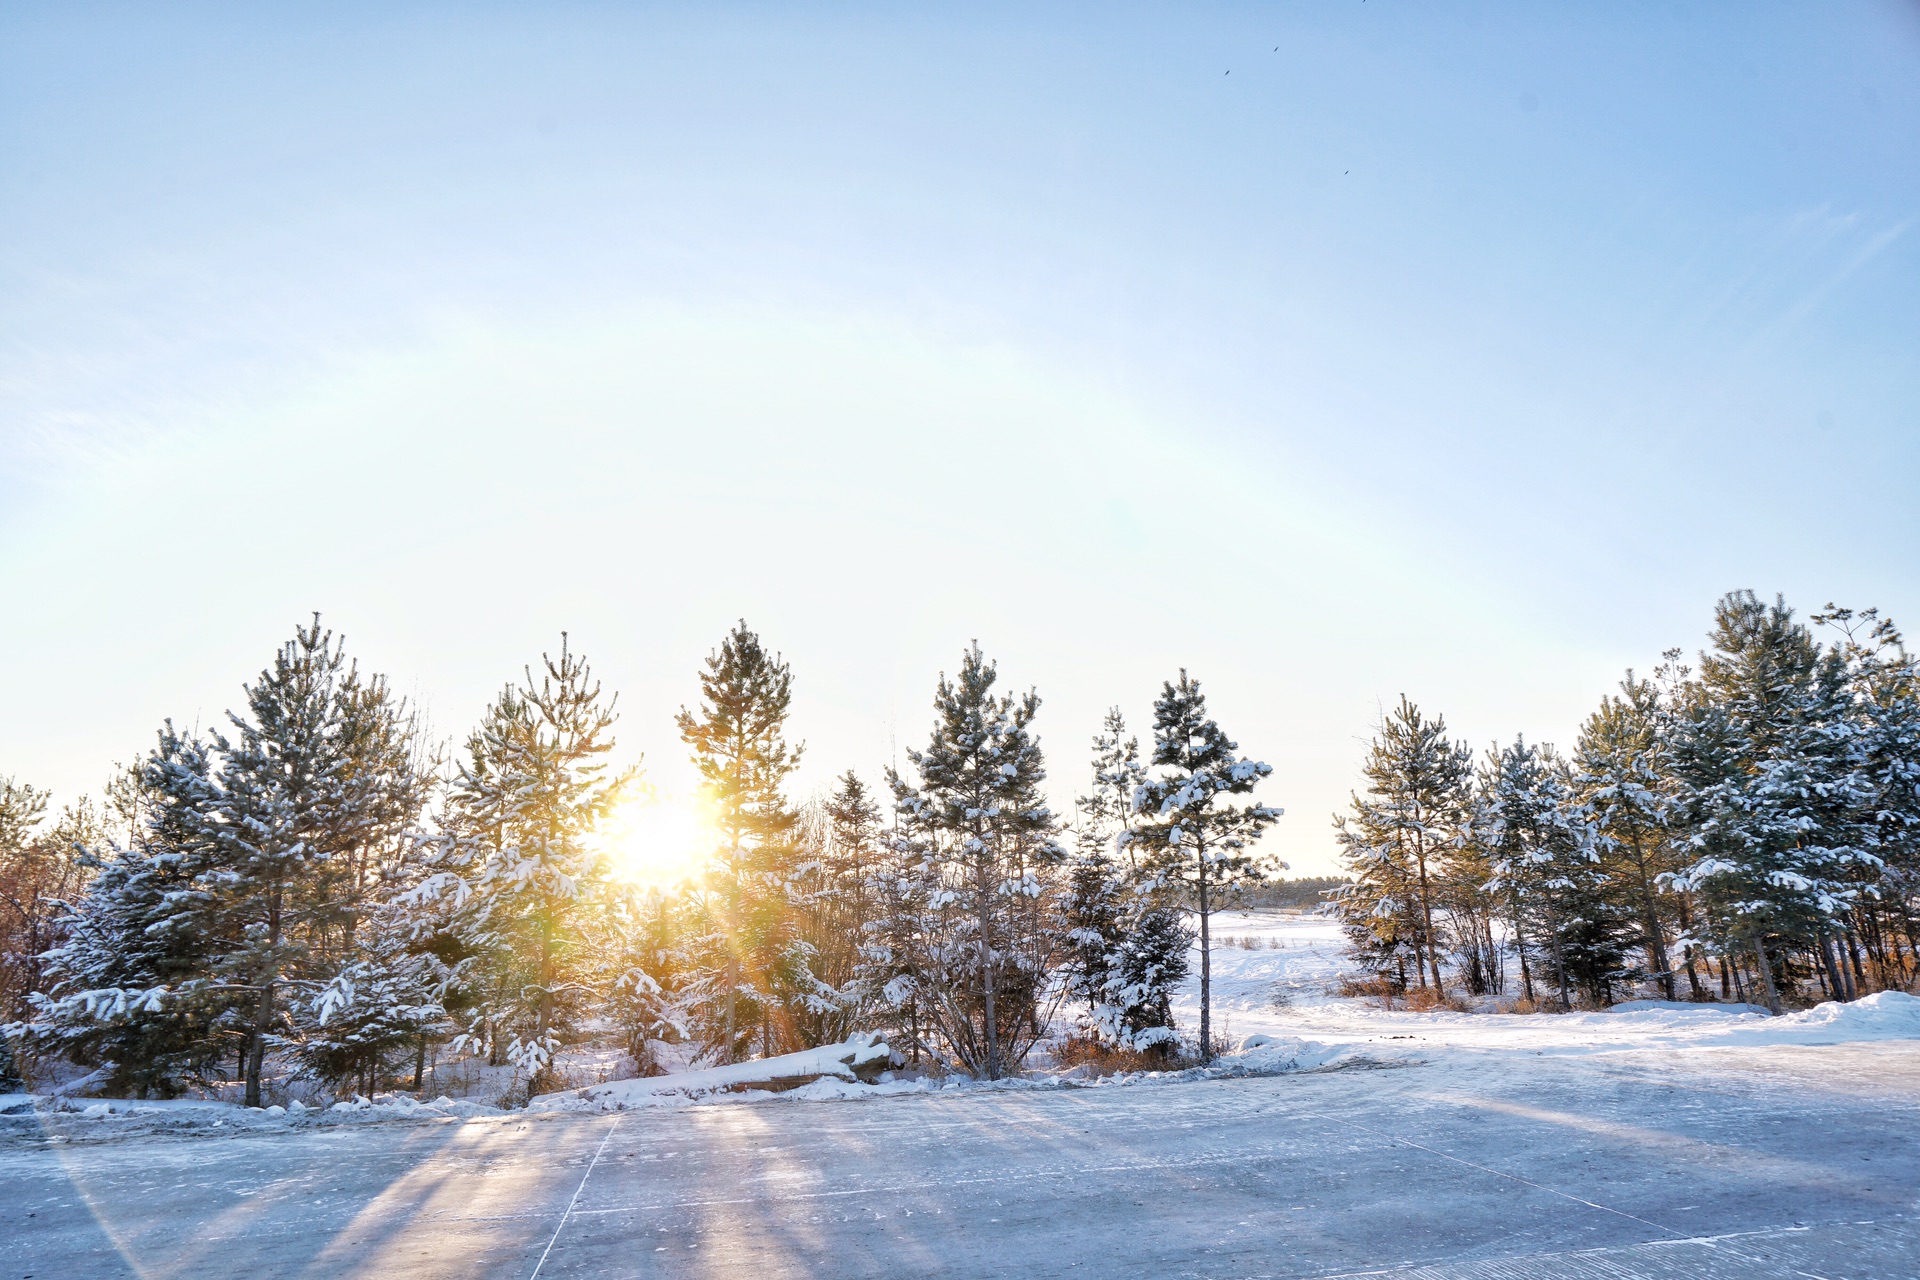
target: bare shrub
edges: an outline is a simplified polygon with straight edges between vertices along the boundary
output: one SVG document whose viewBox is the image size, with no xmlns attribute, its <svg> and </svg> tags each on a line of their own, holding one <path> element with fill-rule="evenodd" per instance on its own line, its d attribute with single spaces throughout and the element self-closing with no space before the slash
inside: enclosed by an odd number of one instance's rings
<svg viewBox="0 0 1920 1280">
<path fill-rule="evenodd" d="M 1090 1066 L 1100 1076 L 1137 1072 L 1175 1069 L 1190 1064 L 1171 1046 L 1140 1051 L 1123 1049 L 1086 1037 L 1073 1037 L 1060 1042 L 1053 1048 L 1053 1057 L 1062 1067 Z"/>
<path fill-rule="evenodd" d="M 1464 999 L 1435 988 L 1417 988 L 1404 993 L 1405 1009 L 1421 1012 L 1444 1010 L 1467 1013 L 1470 1009 Z"/>
</svg>

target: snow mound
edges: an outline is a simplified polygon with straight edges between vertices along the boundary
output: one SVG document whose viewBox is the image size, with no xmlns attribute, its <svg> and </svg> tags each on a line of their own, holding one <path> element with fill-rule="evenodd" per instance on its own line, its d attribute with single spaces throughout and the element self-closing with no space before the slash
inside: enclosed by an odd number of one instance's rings
<svg viewBox="0 0 1920 1280">
<path fill-rule="evenodd" d="M 455 1100 L 443 1095 L 431 1103 L 422 1105 L 421 1111 L 461 1118 L 470 1118 L 478 1116 L 492 1116 L 506 1114 L 502 1109 L 465 1099 Z"/>
<path fill-rule="evenodd" d="M 1354 1052 L 1353 1045 L 1323 1043 L 1305 1040 L 1255 1035 L 1243 1040 L 1241 1051 L 1217 1060 L 1219 1066 L 1238 1074 L 1280 1074 L 1318 1070 Z"/>
<path fill-rule="evenodd" d="M 1652 1012 L 1672 1012 L 1697 1015 L 1770 1015 L 1770 1011 L 1763 1006 L 1749 1003 L 1714 1003 L 1671 1001 L 1656 999 L 1636 999 L 1616 1003 L 1603 1012 L 1610 1014 Z"/>
<path fill-rule="evenodd" d="M 891 1063 L 891 1051 L 878 1034 L 858 1033 L 844 1042 L 780 1056 L 667 1075 L 624 1080 L 536 1098 L 528 1106 L 529 1111 L 595 1111 L 659 1105 L 717 1093 L 792 1093 L 808 1099 L 827 1096 L 835 1086 L 851 1091 L 830 1096 L 858 1096 L 872 1091 L 870 1084 Z M 816 1085 L 829 1085 L 829 1090 L 806 1093 Z"/>
<path fill-rule="evenodd" d="M 1920 1038 L 1920 998 L 1892 990 L 1869 995 L 1851 1003 L 1824 1002 L 1806 1011 L 1787 1015 L 1780 1020 L 1782 1024 L 1859 1036 L 1863 1038 Z"/>
</svg>

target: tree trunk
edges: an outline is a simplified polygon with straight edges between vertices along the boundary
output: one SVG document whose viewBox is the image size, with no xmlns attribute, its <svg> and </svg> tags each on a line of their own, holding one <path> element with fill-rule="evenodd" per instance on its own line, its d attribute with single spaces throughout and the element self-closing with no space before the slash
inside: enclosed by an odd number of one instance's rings
<svg viewBox="0 0 1920 1280">
<path fill-rule="evenodd" d="M 1826 930 L 1818 932 L 1816 952 L 1822 972 L 1823 982 L 1833 1000 L 1845 1002 L 1848 998 L 1835 953 L 1831 936 Z"/>
<path fill-rule="evenodd" d="M 985 863 L 976 858 L 976 887 L 980 953 L 982 967 L 987 1056 L 986 1072 L 988 1080 L 997 1080 L 1000 1075 L 994 958 L 990 930 L 990 886 Z M 984 857 L 984 846 L 979 857 Z"/>
<path fill-rule="evenodd" d="M 1646 944 L 1650 963 L 1656 973 L 1665 998 L 1670 1001 L 1675 1000 L 1675 983 L 1672 968 L 1659 918 L 1656 895 L 1638 832 L 1631 832 L 1631 842 L 1639 875 L 1642 900 L 1643 926 L 1646 930 Z"/>
<path fill-rule="evenodd" d="M 1693 946 L 1684 947 L 1685 967 L 1688 978 L 1691 998 L 1695 1001 L 1705 1001 L 1707 994 L 1698 976 Z"/>
<path fill-rule="evenodd" d="M 275 990 L 278 974 L 278 952 L 281 935 L 281 890 L 276 886 L 268 896 L 268 947 L 269 965 L 262 979 L 246 1062 L 245 1106 L 262 1107 L 261 1081 L 267 1037 L 272 1029 Z"/>
<path fill-rule="evenodd" d="M 1437 995 L 1444 995 L 1438 962 L 1431 904 L 1431 898 L 1424 844 L 1424 839 L 1415 841 L 1420 888 L 1423 922 L 1422 933 L 1434 989 Z"/>
<path fill-rule="evenodd" d="M 1749 936 L 1757 966 L 1757 972 L 1767 1007 L 1773 1015 L 1778 1016 L 1782 1011 L 1771 968 L 1771 964 L 1765 952 L 1763 944 L 1757 932 L 1750 932 Z"/>
<path fill-rule="evenodd" d="M 1571 1011 L 1567 977 L 1563 953 L 1563 946 L 1558 927 L 1552 931 L 1552 953 L 1555 969 L 1555 978 L 1558 988 L 1560 1009 L 1563 1013 Z"/>
<path fill-rule="evenodd" d="M 246 1054 L 244 1105 L 251 1108 L 263 1106 L 261 1087 L 266 1039 L 271 1027 L 273 1010 L 273 984 L 270 980 L 262 986 L 256 1005 L 255 1017 Z"/>
<path fill-rule="evenodd" d="M 1202 857 L 1199 870 L 1198 897 L 1202 954 L 1201 979 L 1200 1046 L 1202 1063 L 1210 1063 L 1213 1059 L 1210 1007 L 1210 904 L 1204 857 Z"/>
</svg>

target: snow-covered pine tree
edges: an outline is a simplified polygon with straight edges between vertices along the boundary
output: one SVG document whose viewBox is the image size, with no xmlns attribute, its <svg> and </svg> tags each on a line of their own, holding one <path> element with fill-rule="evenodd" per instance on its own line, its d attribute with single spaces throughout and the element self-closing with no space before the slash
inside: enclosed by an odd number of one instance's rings
<svg viewBox="0 0 1920 1280">
<path fill-rule="evenodd" d="M 209 831 L 218 797 L 208 745 L 196 736 L 182 737 L 167 723 L 153 752 L 135 768 L 141 795 L 133 845 L 89 850 L 87 859 L 93 875 L 84 893 L 63 918 L 63 941 L 45 956 L 45 990 L 29 994 L 33 1014 L 20 1033 L 27 1050 L 109 1070 L 108 1087 L 140 1097 L 174 1095 L 182 1078 L 208 1074 L 217 1058 L 240 1043 L 239 1033 L 219 1020 L 231 1002 L 208 981 L 216 938 L 193 927 L 191 913 L 182 909 L 206 894 L 196 883 L 197 871 L 215 858 Z"/>
<path fill-rule="evenodd" d="M 1657 980 L 1666 999 L 1676 998 L 1675 969 L 1667 949 L 1679 905 L 1661 890 L 1662 878 L 1678 870 L 1678 852 L 1672 834 L 1673 803 L 1664 782 L 1658 686 L 1628 672 L 1617 696 L 1608 696 L 1582 726 L 1574 755 L 1577 797 L 1591 815 L 1603 869 L 1612 885 L 1612 897 L 1633 911 L 1649 973 Z M 1694 997 L 1704 996 L 1690 955 L 1685 961 Z"/>
<path fill-rule="evenodd" d="M 907 752 L 918 782 L 888 771 L 900 824 L 900 857 L 916 862 L 924 882 L 924 914 L 913 970 L 922 1006 L 954 1061 L 975 1075 L 994 1080 L 1017 1068 L 1047 1025 L 1044 1005 L 1065 935 L 1055 916 L 1054 880 L 1066 853 L 1055 838 L 1056 820 L 1040 794 L 1046 771 L 1040 746 L 1030 727 L 1040 703 L 1037 693 L 995 696 L 996 668 L 974 643 L 965 653 L 957 679 L 940 678 L 935 695 L 935 720 L 927 750 Z"/>
<path fill-rule="evenodd" d="M 1881 860 L 1879 868 L 1855 867 L 1857 889 L 1849 928 L 1838 941 L 1846 954 L 1840 967 L 1851 980 L 1842 984 L 1848 992 L 1868 987 L 1869 977 L 1861 960 L 1862 947 L 1874 972 L 1873 984 L 1883 989 L 1905 989 L 1915 972 L 1899 941 L 1916 937 L 1913 905 L 1920 892 L 1920 665 L 1907 650 L 1899 630 L 1873 608 L 1857 612 L 1830 604 L 1814 620 L 1844 634 L 1843 654 L 1850 670 L 1857 749 L 1863 785 L 1857 824 L 1868 847 Z"/>
<path fill-rule="evenodd" d="M 1084 1006 L 1080 1021 L 1083 1034 L 1124 1049 L 1169 1052 L 1178 1043 L 1171 1012 L 1171 992 L 1187 976 L 1191 934 L 1176 903 L 1154 876 L 1140 868 L 1137 848 L 1124 839 L 1132 818 L 1132 799 L 1147 777 L 1136 738 L 1128 737 L 1120 709 L 1112 707 L 1093 743 L 1092 788 L 1076 801 L 1076 850 L 1062 904 L 1069 946 L 1064 986 L 1068 996 Z"/>
<path fill-rule="evenodd" d="M 831 794 L 811 805 L 802 827 L 803 858 L 787 882 L 794 911 L 795 940 L 806 948 L 809 990 L 793 993 L 785 999 L 802 1045 L 839 1042 L 853 1031 L 863 1003 L 862 952 L 874 914 L 872 880 L 880 860 L 879 841 L 880 809 L 855 771 L 847 770 Z"/>
<path fill-rule="evenodd" d="M 1120 1040 L 1120 1011 L 1111 1001 L 1110 992 L 1117 952 L 1128 931 L 1127 883 L 1102 843 L 1082 841 L 1069 864 L 1061 907 L 1066 936 L 1063 988 L 1068 998 L 1081 1007 L 1078 1019 L 1082 1035 L 1112 1044 Z"/>
<path fill-rule="evenodd" d="M 935 915 L 929 904 L 938 888 L 938 872 L 928 858 L 926 850 L 903 830 L 896 812 L 892 829 L 874 828 L 875 858 L 867 880 L 867 901 L 870 918 L 864 932 L 855 982 L 864 1007 L 888 1035 L 888 1040 L 917 1066 L 923 1053 L 938 1054 L 939 1048 L 931 1042 L 936 1030 L 924 1012 L 932 991 L 927 960 L 933 953 Z"/>
<path fill-rule="evenodd" d="M 616 885 L 610 905 L 604 942 L 614 976 L 604 1010 L 618 1030 L 640 1076 L 661 1074 L 660 1046 L 682 1042 L 689 1032 L 681 1001 L 681 942 L 686 926 L 686 905 L 678 892 L 653 885 Z"/>
<path fill-rule="evenodd" d="M 1845 656 L 1821 648 L 1781 600 L 1765 606 L 1749 590 L 1726 595 L 1717 607 L 1712 652 L 1702 653 L 1699 679 L 1684 688 L 1670 719 L 1670 738 L 1681 809 L 1692 837 L 1692 855 L 1672 882 L 1698 895 L 1706 909 L 1706 925 L 1726 951 L 1747 951 L 1753 958 L 1761 995 L 1776 1013 L 1781 1008 L 1775 952 L 1801 948 L 1819 957 L 1823 934 L 1843 927 L 1855 903 L 1859 870 L 1880 864 L 1857 820 L 1870 787 L 1851 717 Z"/>
<path fill-rule="evenodd" d="M 216 820 L 207 829 L 210 858 L 196 868 L 196 896 L 183 902 L 178 927 L 198 929 L 217 939 L 210 978 L 235 996 L 233 1015 L 248 1037 L 243 1056 L 246 1105 L 259 1107 L 265 1056 L 287 1033 L 288 1002 L 327 984 L 351 955 L 356 922 L 377 864 L 416 818 L 426 798 L 426 781 L 415 773 L 411 720 L 379 678 L 364 682 L 331 632 L 322 630 L 318 613 L 281 650 L 253 684 L 245 687 L 247 714 L 228 713 L 236 739 L 213 735 L 218 754 Z"/>
<path fill-rule="evenodd" d="M 1167 682 L 1155 704 L 1154 743 L 1151 764 L 1161 772 L 1149 776 L 1135 792 L 1133 821 L 1125 839 L 1147 868 L 1197 920 L 1201 952 L 1199 1052 L 1209 1062 L 1215 1054 L 1211 1020 L 1211 916 L 1238 885 L 1262 878 L 1265 872 L 1250 848 L 1283 811 L 1260 803 L 1232 803 L 1226 798 L 1249 795 L 1272 772 L 1269 765 L 1237 754 L 1238 748 L 1209 716 L 1199 685 L 1182 668 L 1177 683 Z"/>
<path fill-rule="evenodd" d="M 420 1088 L 426 1046 L 449 1035 L 455 1029 L 440 998 L 447 972 L 432 954 L 407 950 L 396 937 L 363 941 L 365 959 L 346 960 L 317 992 L 305 993 L 291 1004 L 289 1014 L 294 1030 L 295 1056 L 302 1070 L 333 1087 L 348 1085 L 370 1098 L 385 1078 L 413 1062 L 413 1088 Z"/>
<path fill-rule="evenodd" d="M 546 654 L 537 688 L 530 667 L 522 687 L 506 689 L 471 736 L 450 791 L 437 871 L 414 896 L 422 904 L 438 902 L 453 914 L 465 956 L 452 1008 L 465 1019 L 456 1047 L 482 1048 L 524 1073 L 529 1097 L 555 1086 L 554 1058 L 606 999 L 618 977 L 603 943 L 610 859 L 591 835 L 639 771 L 610 772 L 604 758 L 612 749 L 616 697 L 606 695 L 564 633 L 558 661 Z"/>
<path fill-rule="evenodd" d="M 1438 865 L 1436 894 L 1445 920 L 1438 932 L 1453 954 L 1455 971 L 1470 996 L 1498 995 L 1504 991 L 1506 950 L 1497 935 L 1496 922 L 1501 918 L 1503 902 L 1491 886 L 1495 880 L 1486 846 L 1466 832 L 1460 842 L 1446 850 Z"/>
<path fill-rule="evenodd" d="M 791 668 L 741 620 L 704 662 L 698 713 L 681 709 L 676 722 L 699 770 L 718 840 L 695 902 L 703 924 L 694 942 L 689 987 L 697 1031 L 712 1061 L 736 1062 L 753 1054 L 803 1047 L 787 1000 L 813 993 L 806 946 L 797 942 L 787 882 L 801 860 L 798 842 L 800 816 L 784 797 L 784 782 L 798 765 L 804 747 L 787 743 L 784 733 L 791 700 Z"/>
<path fill-rule="evenodd" d="M 1397 973 L 1400 987 L 1406 985 L 1400 957 L 1411 957 L 1419 987 L 1443 988 L 1438 957 L 1445 944 L 1434 921 L 1441 875 L 1448 858 L 1465 844 L 1471 811 L 1471 750 L 1449 739 L 1443 717 L 1427 718 L 1403 694 L 1398 707 L 1384 718 L 1362 767 L 1368 784 L 1365 796 L 1353 795 L 1351 814 L 1334 818 L 1343 861 L 1352 882 L 1335 898 L 1358 961 L 1379 973 Z"/>
<path fill-rule="evenodd" d="M 1493 877 L 1489 887 L 1509 905 L 1509 923 L 1531 1000 L 1533 996 L 1532 974 L 1544 956 L 1563 1012 L 1572 1008 L 1571 993 L 1576 986 L 1603 1004 L 1621 973 L 1628 926 L 1623 912 L 1609 899 L 1591 818 L 1575 798 L 1571 770 L 1549 745 L 1532 746 L 1519 737 L 1510 747 L 1491 749 L 1481 771 L 1473 840 L 1486 848 Z"/>
</svg>

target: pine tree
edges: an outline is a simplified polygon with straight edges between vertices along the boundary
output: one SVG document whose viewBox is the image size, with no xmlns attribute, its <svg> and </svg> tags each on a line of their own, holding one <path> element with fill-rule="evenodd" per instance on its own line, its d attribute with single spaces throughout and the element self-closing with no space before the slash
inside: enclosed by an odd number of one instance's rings
<svg viewBox="0 0 1920 1280">
<path fill-rule="evenodd" d="M 1474 840 L 1486 848 L 1493 878 L 1489 886 L 1509 904 L 1509 921 L 1530 1000 L 1533 996 L 1532 973 L 1543 956 L 1550 970 L 1562 1012 L 1570 1010 L 1575 986 L 1587 992 L 1596 1003 L 1605 1003 L 1621 971 L 1626 926 L 1621 913 L 1608 896 L 1593 825 L 1575 798 L 1570 770 L 1549 745 L 1532 746 L 1519 737 L 1509 748 L 1490 750 L 1480 775 L 1479 802 L 1474 821 Z"/>
<path fill-rule="evenodd" d="M 684 980 L 680 958 L 680 943 L 684 928 L 685 905 L 678 893 L 652 885 L 621 885 L 610 905 L 604 942 L 613 976 L 605 1008 L 640 1076 L 662 1074 L 658 1048 L 685 1040 L 689 1031 L 680 998 Z"/>
<path fill-rule="evenodd" d="M 454 1047 L 481 1048 L 524 1073 L 529 1097 L 557 1085 L 553 1059 L 595 1012 L 619 974 L 610 971 L 603 938 L 610 860 L 591 835 L 637 775 L 637 768 L 610 773 L 604 758 L 613 748 L 614 704 L 564 635 L 559 659 L 546 655 L 537 688 L 530 668 L 523 686 L 504 691 L 470 739 L 449 795 L 438 873 L 424 884 L 422 897 L 445 903 L 453 913 L 467 958 L 452 1007 L 462 1010 L 465 1026 Z"/>
<path fill-rule="evenodd" d="M 288 1003 L 328 983 L 344 960 L 350 962 L 353 935 L 374 866 L 420 811 L 426 786 L 413 770 L 410 721 L 378 678 L 365 682 L 316 613 L 310 626 L 300 627 L 254 684 L 245 687 L 247 714 L 228 714 L 236 739 L 212 735 L 218 757 L 216 804 L 195 871 L 196 897 L 184 901 L 177 927 L 201 930 L 216 939 L 211 979 L 237 997 L 232 1016 L 245 1029 L 244 1072 L 246 1105 L 261 1106 L 265 1055 L 291 1033 Z"/>
<path fill-rule="evenodd" d="M 1603 867 L 1616 888 L 1613 897 L 1633 910 L 1649 971 L 1658 981 L 1666 999 L 1675 999 L 1675 969 L 1668 952 L 1670 907 L 1660 889 L 1662 880 L 1678 869 L 1678 854 L 1671 835 L 1674 805 L 1665 785 L 1658 688 L 1650 681 L 1638 680 L 1629 671 L 1617 696 L 1608 696 L 1582 726 L 1573 761 L 1579 798 L 1591 814 Z M 1690 958 L 1687 962 L 1693 993 L 1702 995 Z"/>
<path fill-rule="evenodd" d="M 802 1025 L 792 1017 L 793 1001 L 815 991 L 806 948 L 796 940 L 787 882 L 799 863 L 799 814 L 784 798 L 784 782 L 798 765 L 803 748 L 786 742 L 784 732 L 791 699 L 791 669 L 741 621 L 706 660 L 698 714 L 682 708 L 676 722 L 701 774 L 719 839 L 698 898 L 705 930 L 697 940 L 693 987 L 699 1010 L 697 1022 L 709 1057 L 730 1063 L 751 1055 L 756 1040 L 762 1053 L 801 1045 Z"/>
<path fill-rule="evenodd" d="M 998 671 L 975 643 L 966 651 L 956 680 L 941 676 L 934 698 L 936 717 L 927 750 L 907 752 L 919 781 L 888 771 L 901 824 L 898 849 L 922 879 L 925 916 L 916 929 L 918 952 L 911 963 L 922 1006 L 953 1058 L 966 1070 L 992 1080 L 1017 1067 L 1046 1027 L 1042 1003 L 1051 988 L 1063 932 L 1054 918 L 1054 873 L 1066 855 L 1055 838 L 1056 822 L 1040 794 L 1046 771 L 1040 746 L 1030 727 L 1041 701 L 1033 691 L 1017 696 L 992 694 Z"/>
<path fill-rule="evenodd" d="M 795 942 L 804 948 L 806 990 L 782 994 L 802 1045 L 840 1042 L 853 1031 L 863 1003 L 862 954 L 874 916 L 872 880 L 879 863 L 879 808 L 855 772 L 849 769 L 839 780 L 836 790 L 811 808 L 802 826 L 803 858 L 788 881 L 788 896 L 794 910 Z"/>
<path fill-rule="evenodd" d="M 137 768 L 140 819 L 131 847 L 107 846 L 87 853 L 93 879 L 62 921 L 64 940 L 45 956 L 45 990 L 29 994 L 33 1015 L 22 1030 L 28 1050 L 110 1070 L 108 1087 L 140 1097 L 174 1095 L 182 1078 L 203 1075 L 240 1037 L 221 1017 L 231 1003 L 210 979 L 216 937 L 193 927 L 189 908 L 208 896 L 196 881 L 198 870 L 215 856 L 208 830 L 218 802 L 209 747 L 202 739 L 178 735 L 170 723 L 163 727 L 156 748 Z"/>
<path fill-rule="evenodd" d="M 1163 884 L 1176 893 L 1197 920 L 1201 952 L 1200 1054 L 1209 1062 L 1215 1053 L 1211 1027 L 1211 917 L 1236 886 L 1262 878 L 1264 872 L 1249 850 L 1283 811 L 1259 803 L 1233 804 L 1223 798 L 1248 795 L 1271 773 L 1270 765 L 1237 755 L 1238 748 L 1207 714 L 1205 696 L 1183 668 L 1177 683 L 1166 683 L 1155 705 L 1153 766 L 1162 772 L 1140 784 L 1133 806 L 1135 817 L 1126 840 Z"/>
<path fill-rule="evenodd" d="M 1850 712 L 1845 655 L 1820 648 L 1781 600 L 1765 606 L 1749 591 L 1724 597 L 1716 609 L 1713 652 L 1702 654 L 1700 677 L 1684 688 L 1669 721 L 1678 793 L 1695 852 L 1673 883 L 1698 895 L 1707 910 L 1706 926 L 1724 950 L 1751 953 L 1764 1000 L 1776 1013 L 1781 1009 L 1774 951 L 1798 946 L 1817 953 L 1822 935 L 1844 926 L 1857 896 L 1856 873 L 1879 864 L 1856 820 L 1869 789 Z"/>
<path fill-rule="evenodd" d="M 1187 975 L 1191 935 L 1175 902 L 1138 863 L 1137 850 L 1127 839 L 1134 795 L 1147 778 L 1136 739 L 1128 737 L 1119 708 L 1111 708 L 1093 744 L 1092 789 L 1077 800 L 1076 854 L 1068 876 L 1063 910 L 1069 946 L 1064 991 L 1085 1008 L 1080 1020 L 1084 1035 L 1125 1049 L 1169 1052 L 1177 1042 L 1171 1010 L 1172 991 Z"/>
<path fill-rule="evenodd" d="M 1830 604 L 1814 619 L 1843 633 L 1842 655 L 1848 665 L 1860 771 L 1859 808 L 1855 823 L 1862 840 L 1879 861 L 1878 867 L 1856 862 L 1852 877 L 1857 893 L 1848 926 L 1839 939 L 1847 960 L 1835 968 L 1843 975 L 1842 994 L 1855 994 L 1869 982 L 1859 956 L 1863 943 L 1881 989 L 1906 987 L 1915 969 L 1901 953 L 1899 938 L 1916 936 L 1910 905 L 1920 887 L 1920 669 L 1893 623 L 1872 609 L 1856 612 Z"/>
<path fill-rule="evenodd" d="M 427 1044 L 443 1038 L 454 1029 L 440 997 L 447 971 L 429 954 L 415 953 L 391 944 L 375 944 L 364 959 L 348 960 L 318 991 L 295 1001 L 289 1015 L 295 1030 L 295 1056 L 303 1071 L 332 1086 L 347 1084 L 371 1098 L 382 1080 L 410 1060 L 416 1063 L 413 1088 L 421 1087 L 419 1061 Z"/>
<path fill-rule="evenodd" d="M 1439 955 L 1445 943 L 1435 924 L 1441 875 L 1450 856 L 1465 845 L 1471 806 L 1471 751 L 1448 738 L 1443 717 L 1428 719 L 1405 696 L 1383 722 L 1362 768 L 1369 785 L 1365 797 L 1354 795 L 1351 815 L 1336 816 L 1336 834 L 1352 884 L 1336 899 L 1359 958 L 1380 973 L 1410 957 L 1419 986 L 1442 989 Z"/>
<path fill-rule="evenodd" d="M 931 1041 L 935 1029 L 925 1012 L 933 996 L 935 914 L 929 905 L 937 888 L 938 872 L 929 859 L 925 846 L 910 838 L 896 815 L 892 830 L 875 829 L 876 855 L 865 885 L 870 916 L 860 949 L 855 982 L 863 1005 L 888 1034 L 888 1043 L 903 1047 L 911 1063 L 918 1066 L 923 1052 L 938 1053 Z"/>
<path fill-rule="evenodd" d="M 44 820 L 48 801 L 46 793 L 8 777 L 0 777 L 0 1023 L 20 1016 L 25 1008 L 27 993 L 40 987 L 37 958 L 51 941 L 43 936 L 49 913 L 42 903 L 47 876 L 42 844 L 34 835 Z"/>
</svg>

